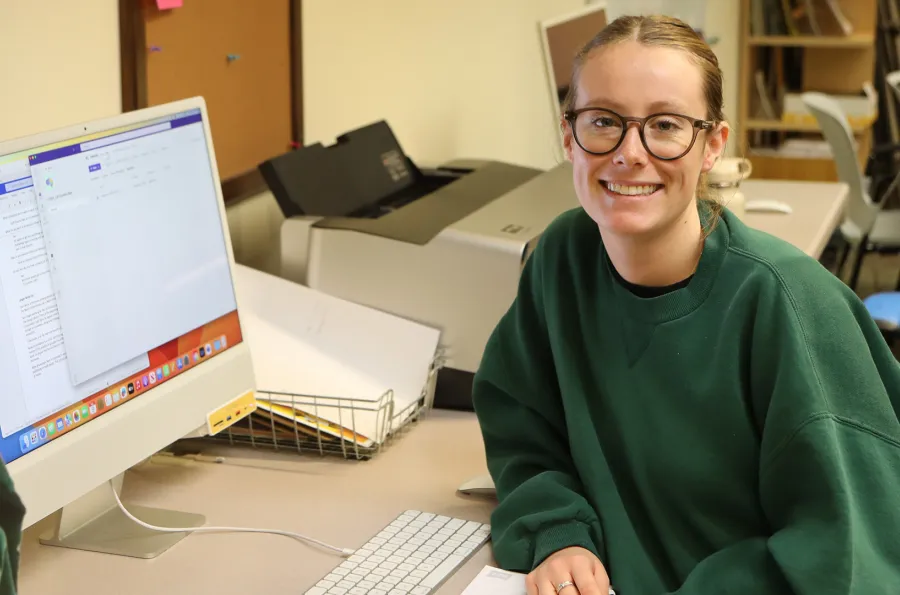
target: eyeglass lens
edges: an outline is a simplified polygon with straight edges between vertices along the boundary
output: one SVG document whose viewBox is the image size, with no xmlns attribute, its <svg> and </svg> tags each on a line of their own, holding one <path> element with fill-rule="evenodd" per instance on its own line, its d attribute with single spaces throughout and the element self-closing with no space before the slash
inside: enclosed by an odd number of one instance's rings
<svg viewBox="0 0 900 595">
<path fill-rule="evenodd" d="M 652 117 L 645 122 L 643 130 L 646 146 L 649 152 L 660 159 L 671 159 L 683 155 L 691 145 L 695 132 L 692 122 L 686 118 L 675 115 L 664 114 Z M 580 112 L 574 123 L 574 130 L 577 141 L 586 151 L 594 153 L 605 153 L 611 151 L 621 139 L 625 130 L 625 123 L 617 114 L 601 109 Z"/>
</svg>

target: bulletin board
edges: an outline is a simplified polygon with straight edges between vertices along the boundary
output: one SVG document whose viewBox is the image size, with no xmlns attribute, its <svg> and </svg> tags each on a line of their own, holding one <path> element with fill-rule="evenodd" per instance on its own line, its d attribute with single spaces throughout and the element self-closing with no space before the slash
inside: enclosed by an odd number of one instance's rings
<svg viewBox="0 0 900 595">
<path fill-rule="evenodd" d="M 219 171 L 227 203 L 264 191 L 266 186 L 257 169 L 259 163 L 289 151 L 302 136 L 300 45 L 300 0 L 120 0 L 120 24 L 123 112 L 201 95 L 206 101 Z"/>
</svg>

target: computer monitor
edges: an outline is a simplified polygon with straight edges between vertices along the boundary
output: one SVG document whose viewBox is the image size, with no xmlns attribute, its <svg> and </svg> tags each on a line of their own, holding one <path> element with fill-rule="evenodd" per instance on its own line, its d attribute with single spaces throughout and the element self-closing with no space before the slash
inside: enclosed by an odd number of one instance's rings
<svg viewBox="0 0 900 595">
<path fill-rule="evenodd" d="M 580 49 L 608 24 L 607 1 L 600 0 L 574 11 L 539 22 L 539 29 L 547 83 L 550 97 L 551 115 L 555 129 L 559 129 L 559 125 L 562 114 L 561 106 L 569 89 L 570 79 L 575 56 Z M 558 157 L 563 157 L 561 146 L 558 142 Z"/>
<path fill-rule="evenodd" d="M 209 414 L 255 387 L 249 348 L 243 338 L 233 282 L 233 256 L 204 100 L 194 98 L 0 144 L 0 454 L 27 509 L 25 527 L 59 511 L 52 534 L 43 543 L 145 557 L 155 556 L 185 534 L 146 534 L 120 513 L 108 481 L 120 486 L 124 471 L 178 440 L 203 428 Z M 129 507 L 143 521 L 170 526 L 191 527 L 203 523 L 203 517 Z"/>
</svg>

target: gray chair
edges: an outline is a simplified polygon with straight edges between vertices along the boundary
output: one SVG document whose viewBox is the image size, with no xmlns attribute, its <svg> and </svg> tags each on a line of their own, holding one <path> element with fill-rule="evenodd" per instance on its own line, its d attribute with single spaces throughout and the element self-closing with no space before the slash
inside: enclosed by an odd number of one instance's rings
<svg viewBox="0 0 900 595">
<path fill-rule="evenodd" d="M 851 251 L 856 252 L 848 284 L 852 289 L 856 288 L 864 257 L 872 252 L 900 253 L 900 211 L 893 210 L 883 211 L 880 204 L 871 198 L 867 184 L 858 162 L 856 140 L 846 117 L 838 102 L 827 94 L 816 92 L 802 93 L 802 100 L 808 110 L 814 115 L 831 150 L 836 164 L 838 178 L 849 187 L 848 202 L 844 220 L 839 230 L 848 245 L 841 260 L 840 271 Z M 883 195 L 888 196 L 900 179 L 899 173 Z"/>
</svg>

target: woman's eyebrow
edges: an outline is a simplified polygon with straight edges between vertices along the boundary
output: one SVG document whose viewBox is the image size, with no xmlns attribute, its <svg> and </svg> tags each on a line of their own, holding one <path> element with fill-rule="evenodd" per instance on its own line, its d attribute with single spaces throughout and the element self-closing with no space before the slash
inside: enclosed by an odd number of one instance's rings
<svg viewBox="0 0 900 595">
<path fill-rule="evenodd" d="M 596 97 L 586 101 L 583 107 L 602 108 L 611 109 L 623 115 L 630 115 L 629 110 L 625 105 L 614 100 L 602 97 Z M 670 100 L 659 100 L 651 103 L 648 107 L 648 113 L 672 111 L 670 112 L 687 113 L 687 107 L 683 104 L 679 102 Z"/>
</svg>

